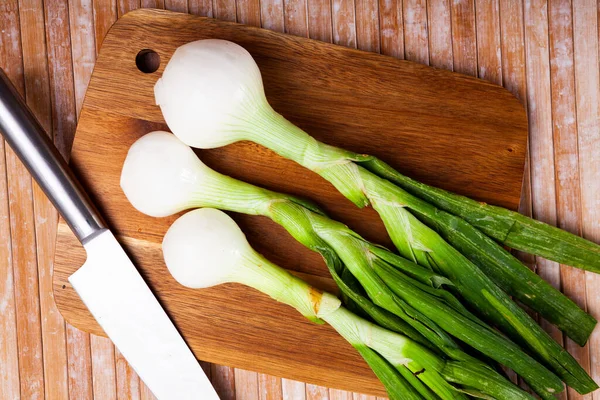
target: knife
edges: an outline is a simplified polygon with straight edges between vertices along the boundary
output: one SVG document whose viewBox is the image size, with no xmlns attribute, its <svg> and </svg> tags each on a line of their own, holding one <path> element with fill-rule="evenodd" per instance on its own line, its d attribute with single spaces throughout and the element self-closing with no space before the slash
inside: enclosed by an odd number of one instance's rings
<svg viewBox="0 0 600 400">
<path fill-rule="evenodd" d="M 113 234 L 106 225 L 50 139 L 4 72 L 0 68 L 0 132 L 68 224 L 87 252 L 87 260 L 76 272 L 69 277 L 69 281 L 105 332 L 142 380 L 159 400 L 179 399 L 218 399 L 216 392 L 189 348 Z"/>
</svg>

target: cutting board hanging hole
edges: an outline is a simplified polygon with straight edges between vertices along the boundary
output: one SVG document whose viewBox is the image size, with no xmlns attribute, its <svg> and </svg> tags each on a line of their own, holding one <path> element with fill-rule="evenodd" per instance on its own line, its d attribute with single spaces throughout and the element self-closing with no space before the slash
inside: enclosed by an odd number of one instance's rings
<svg viewBox="0 0 600 400">
<path fill-rule="evenodd" d="M 136 57 L 136 65 L 139 70 L 144 73 L 152 73 L 158 70 L 160 63 L 160 57 L 156 51 L 149 49 L 144 49 L 139 51 Z"/>
</svg>

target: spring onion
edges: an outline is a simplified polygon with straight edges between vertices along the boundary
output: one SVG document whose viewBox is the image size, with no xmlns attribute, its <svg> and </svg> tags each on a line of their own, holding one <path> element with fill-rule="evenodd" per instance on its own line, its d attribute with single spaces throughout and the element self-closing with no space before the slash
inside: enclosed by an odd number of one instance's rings
<svg viewBox="0 0 600 400">
<path fill-rule="evenodd" d="M 231 218 L 221 211 L 206 208 L 192 211 L 182 216 L 170 227 L 163 240 L 163 252 L 167 268 L 179 283 L 192 288 L 204 288 L 228 282 L 240 283 L 254 288 L 277 300 L 293 307 L 306 317 L 314 321 L 324 320 L 352 345 L 359 349 L 369 348 L 381 356 L 393 367 L 400 370 L 406 368 L 434 393 L 442 399 L 461 399 L 466 397 L 461 391 L 510 399 L 528 399 L 532 397 L 506 381 L 499 380 L 497 385 L 489 385 L 487 380 L 473 378 L 486 373 L 477 363 L 451 362 L 446 373 L 446 362 L 424 347 L 397 333 L 386 330 L 355 315 L 342 306 L 339 300 L 331 294 L 319 291 L 266 259 L 251 248 L 240 229 Z M 397 383 L 388 381 L 386 386 L 391 392 Z M 417 398 L 417 389 L 412 389 L 410 398 Z M 427 390 L 425 398 L 435 398 Z M 458 387 L 450 386 L 449 381 L 457 383 Z M 406 398 L 402 394 L 396 398 Z"/>
<path fill-rule="evenodd" d="M 176 50 L 155 87 L 155 97 L 168 125 L 181 140 L 191 146 L 205 148 L 220 146 L 242 140 L 251 140 L 273 150 L 282 156 L 293 160 L 321 175 L 358 206 L 372 205 L 379 213 L 395 245 L 402 255 L 449 278 L 463 298 L 482 315 L 515 340 L 527 347 L 570 386 L 581 393 L 591 392 L 598 387 L 581 366 L 494 283 L 487 275 L 440 236 L 408 211 L 412 207 L 428 204 L 397 186 L 362 167 L 353 161 L 365 161 L 365 157 L 319 142 L 291 123 L 271 108 L 266 99 L 259 70 L 248 52 L 234 43 L 216 40 L 202 40 L 184 45 Z M 439 211 L 434 206 L 429 206 L 434 213 Z"/>
<path fill-rule="evenodd" d="M 376 321 L 387 328 L 405 333 L 412 338 L 414 334 L 404 329 L 397 329 L 371 310 L 372 305 L 364 306 L 365 299 L 347 286 L 347 281 L 341 278 L 336 262 L 339 257 L 362 285 L 371 299 L 376 305 L 398 317 L 445 355 L 455 360 L 474 362 L 476 361 L 461 350 L 447 332 L 493 359 L 513 369 L 525 378 L 540 395 L 548 398 L 563 388 L 560 380 L 507 339 L 485 325 L 462 306 L 454 296 L 438 287 L 443 284 L 452 284 L 448 280 L 365 240 L 341 223 L 332 220 L 308 207 L 297 199 L 256 187 L 217 173 L 202 163 L 189 147 L 167 132 L 152 132 L 139 139 L 131 147 L 125 161 L 121 177 L 121 186 L 132 205 L 142 212 L 162 216 L 189 208 L 210 206 L 233 211 L 267 216 L 281 225 L 300 242 L 323 255 L 336 282 L 344 294 L 356 302 Z M 171 193 L 187 193 L 189 197 L 171 196 Z"/>
</svg>

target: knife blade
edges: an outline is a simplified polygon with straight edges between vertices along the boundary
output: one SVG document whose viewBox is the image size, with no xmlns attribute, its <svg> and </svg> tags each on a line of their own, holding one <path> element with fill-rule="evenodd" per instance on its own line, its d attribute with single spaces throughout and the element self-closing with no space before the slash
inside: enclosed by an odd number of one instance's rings
<svg viewBox="0 0 600 400">
<path fill-rule="evenodd" d="M 0 132 L 71 228 L 86 250 L 88 260 L 68 279 L 84 303 L 112 341 L 142 380 L 159 400 L 182 399 L 218 399 L 217 394 L 194 356 L 170 319 L 111 231 L 106 226 L 96 209 L 41 126 L 4 72 L 0 68 Z"/>
</svg>

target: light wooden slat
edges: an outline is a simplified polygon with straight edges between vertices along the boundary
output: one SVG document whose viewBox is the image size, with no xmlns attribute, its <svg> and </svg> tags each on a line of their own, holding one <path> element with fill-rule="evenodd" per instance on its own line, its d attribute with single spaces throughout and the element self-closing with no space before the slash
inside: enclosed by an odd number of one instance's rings
<svg viewBox="0 0 600 400">
<path fill-rule="evenodd" d="M 140 388 L 140 396 L 141 400 L 157 400 L 153 393 L 150 390 L 146 385 L 142 384 Z"/>
<path fill-rule="evenodd" d="M 600 244 L 600 189 L 597 184 L 600 180 L 600 122 L 598 118 L 600 114 L 600 81 L 598 67 L 600 60 L 599 53 L 598 6 L 594 0 L 584 0 L 573 4 L 573 29 L 575 84 L 580 179 L 581 191 L 581 204 L 582 232 L 584 237 Z M 600 321 L 600 274 L 586 273 L 587 303 L 589 313 Z M 589 341 L 591 364 L 590 373 L 596 382 L 600 382 L 600 329 L 596 328 L 592 334 Z M 600 394 L 597 390 L 593 396 L 594 400 L 600 399 Z"/>
<path fill-rule="evenodd" d="M 259 400 L 259 393 L 258 374 L 255 372 L 239 369 L 234 369 L 236 399 L 241 400 Z"/>
<path fill-rule="evenodd" d="M 557 223 L 559 227 L 581 236 L 581 203 L 580 180 L 578 164 L 578 150 L 574 71 L 572 8 L 570 0 L 559 3 L 550 2 L 548 7 L 550 64 L 551 96 L 553 134 L 554 162 L 556 181 L 556 193 Z M 586 309 L 586 286 L 585 271 L 562 265 L 560 265 L 560 279 L 563 292 L 577 303 L 581 308 Z M 581 347 L 565 336 L 565 347 L 586 370 L 590 369 L 589 346 Z M 582 396 L 570 388 L 568 388 L 568 399 L 576 399 L 591 398 L 591 396 Z"/>
<path fill-rule="evenodd" d="M 96 55 L 99 51 L 103 40 L 109 29 L 116 20 L 117 18 L 117 0 L 105 0 L 103 1 L 94 1 L 93 6 L 94 23 L 93 23 L 96 48 Z M 71 34 L 72 42 L 76 35 Z"/>
<path fill-rule="evenodd" d="M 39 291 L 37 275 L 32 190 L 30 176 L 15 154 L 6 146 L 7 181 L 11 232 L 11 237 L 19 239 L 11 241 L 12 250 L 13 276 L 16 310 L 18 359 L 21 395 L 26 398 L 43 398 L 43 368 L 39 300 Z"/>
<path fill-rule="evenodd" d="M 150 8 L 165 9 L 165 0 L 141 0 L 140 5 L 143 8 Z"/>
<path fill-rule="evenodd" d="M 77 107 L 77 115 L 79 115 L 85 94 L 94 65 L 96 57 L 95 35 L 94 28 L 94 12 L 92 0 L 69 0 L 69 9 L 71 40 L 73 63 L 73 71 L 75 86 L 75 96 Z"/>
<path fill-rule="evenodd" d="M 76 110 L 74 90 L 74 83 L 71 45 L 69 13 L 68 4 L 60 0 L 45 0 L 44 5 L 48 58 L 52 115 L 52 129 L 54 133 L 54 142 L 64 158 L 68 158 L 75 133 L 76 123 Z M 51 254 L 51 261 L 54 254 Z"/>
<path fill-rule="evenodd" d="M 11 199 L 10 204 L 15 200 L 19 202 L 10 210 L 12 235 L 19 241 L 13 241 L 13 256 L 14 282 L 16 291 L 21 397 L 29 399 L 41 399 L 45 397 L 44 367 L 41 320 L 39 272 L 37 260 L 36 237 L 36 217 L 45 218 L 44 210 L 39 207 L 44 200 L 33 189 L 31 179 L 23 167 L 19 166 L 19 173 L 15 176 L 19 181 L 19 188 L 10 189 L 9 197 L 13 190 L 17 190 L 16 199 Z M 21 26 L 21 35 L 25 96 L 26 101 L 46 131 L 51 130 L 51 117 L 48 69 L 46 51 L 43 5 L 40 0 L 20 0 L 19 5 L 19 15 Z M 27 209 L 17 209 L 23 205 Z M 12 162 L 17 163 L 12 155 Z M 36 211 L 36 197 L 38 206 Z M 9 176 L 9 185 L 12 180 Z"/>
<path fill-rule="evenodd" d="M 427 6 L 425 0 L 403 0 L 404 34 L 404 41 L 405 57 L 407 60 L 417 62 L 423 64 L 429 64 L 428 28 L 427 25 Z"/>
<path fill-rule="evenodd" d="M 66 330 L 67 342 L 68 364 L 69 397 L 71 400 L 80 399 L 93 399 L 92 369 L 90 343 L 90 335 L 75 328 L 67 323 Z"/>
<path fill-rule="evenodd" d="M 371 0 L 355 0 L 356 26 L 357 49 L 378 53 L 380 49 L 379 22 L 378 3 Z"/>
<path fill-rule="evenodd" d="M 306 400 L 329 400 L 329 393 L 328 389 L 322 386 L 310 384 L 306 384 Z"/>
<path fill-rule="evenodd" d="M 284 32 L 284 7 L 283 0 L 263 0 L 259 1 L 261 9 L 261 26 L 266 29 L 272 30 L 278 32 Z"/>
<path fill-rule="evenodd" d="M 117 400 L 136 400 L 141 399 L 141 387 L 144 385 L 128 362 L 118 350 L 114 347 L 115 369 L 116 386 Z"/>
<path fill-rule="evenodd" d="M 0 379 L 0 398 L 19 398 L 19 382 L 17 336 L 15 309 L 15 303 L 13 281 L 10 221 L 8 202 L 8 195 L 5 153 L 5 142 L 0 139 L 0 258 L 0 295 L 0 334 L 2 338 L 0 342 Z"/>
<path fill-rule="evenodd" d="M 529 117 L 529 137 L 533 216 L 537 219 L 552 225 L 556 225 L 556 193 L 555 189 L 551 101 L 550 70 L 548 48 L 548 22 L 547 9 L 545 3 L 541 1 L 525 2 L 524 13 L 527 86 L 527 98 Z M 556 287 L 560 287 L 559 265 L 539 257 L 536 260 L 540 276 Z M 557 342 L 562 343 L 562 333 L 552 325 L 542 319 L 541 324 Z"/>
<path fill-rule="evenodd" d="M 9 186 L 7 182 L 9 171 L 6 157 L 10 151 L 4 141 L 0 138 L 0 300 L 0 349 L 0 398 L 13 399 L 20 398 L 20 384 L 18 358 L 16 307 L 13 268 L 12 247 L 16 246 L 11 238 L 11 221 L 9 209 Z M 19 90 L 24 91 L 22 82 L 23 68 L 17 0 L 12 0 L 0 3 L 0 55 L 0 66 Z"/>
<path fill-rule="evenodd" d="M 335 389 L 329 389 L 329 400 L 353 400 L 353 393 L 346 391 Z"/>
<path fill-rule="evenodd" d="M 288 379 L 282 379 L 282 388 L 283 400 L 306 400 L 306 386 L 304 383 Z"/>
<path fill-rule="evenodd" d="M 188 1 L 186 0 L 164 0 L 164 8 L 171 11 L 184 13 L 188 13 Z"/>
<path fill-rule="evenodd" d="M 332 24 L 331 5 L 330 1 L 318 0 L 307 0 L 308 23 L 309 35 L 311 39 L 319 40 L 330 43 L 332 42 Z"/>
<path fill-rule="evenodd" d="M 452 26 L 450 0 L 429 0 L 427 3 L 427 15 L 429 30 L 429 61 L 432 66 L 449 70 L 453 69 L 452 31 Z"/>
<path fill-rule="evenodd" d="M 477 57 L 476 36 L 475 17 L 474 0 L 456 0 L 452 2 L 451 10 L 452 22 L 452 33 L 453 55 L 454 62 L 453 67 L 455 71 L 473 76 L 477 76 Z"/>
<path fill-rule="evenodd" d="M 356 36 L 355 13 L 354 1 L 340 0 L 332 0 L 332 26 L 333 38 L 332 36 L 333 43 L 352 48 L 356 48 Z"/>
<path fill-rule="evenodd" d="M 402 8 L 402 0 L 379 0 L 380 48 L 381 53 L 401 59 L 404 59 L 404 34 Z"/>
<path fill-rule="evenodd" d="M 297 36 L 308 37 L 307 12 L 307 0 L 284 0 L 284 22 L 285 32 Z"/>
<path fill-rule="evenodd" d="M 211 380 L 212 384 L 215 389 L 221 400 L 234 400 L 236 396 L 235 389 L 234 369 L 230 367 L 211 364 Z"/>
<path fill-rule="evenodd" d="M 115 348 L 116 372 L 117 396 L 117 400 L 136 400 L 140 399 L 140 381 L 138 377 L 127 361 L 119 351 Z"/>
<path fill-rule="evenodd" d="M 209 17 L 213 17 L 213 8 L 211 0 L 188 0 L 188 12 L 191 14 Z"/>
<path fill-rule="evenodd" d="M 363 394 L 355 393 L 353 397 L 354 400 L 377 400 L 377 397 Z"/>
<path fill-rule="evenodd" d="M 92 368 L 93 394 L 95 399 L 116 400 L 117 396 L 116 379 L 114 347 L 110 339 L 93 335 L 90 335 L 90 341 Z"/>
<path fill-rule="evenodd" d="M 213 11 L 214 17 L 223 20 L 235 22 L 236 20 L 236 5 L 235 0 L 215 0 L 213 4 Z"/>
<path fill-rule="evenodd" d="M 521 103 L 526 104 L 526 92 L 527 84 L 525 66 L 524 29 L 523 4 L 522 0 L 517 1 L 509 0 L 499 0 L 500 8 L 501 53 L 502 77 L 503 86 L 519 99 Z"/>
<path fill-rule="evenodd" d="M 40 304 L 42 319 L 42 337 L 44 352 L 45 395 L 47 399 L 68 399 L 69 395 L 65 323 L 55 304 L 52 291 L 52 272 L 58 214 L 52 205 L 38 187 L 34 186 L 34 200 L 37 214 L 36 223 L 36 236 L 38 256 L 38 267 L 40 286 Z M 49 82 L 52 129 L 54 140 L 60 152 L 65 156 L 69 154 L 75 131 L 76 110 L 74 92 L 68 5 L 65 1 L 47 0 L 44 5 Z"/>
<path fill-rule="evenodd" d="M 120 17 L 130 11 L 140 8 L 141 5 L 140 0 L 116 0 L 118 1 L 117 6 L 117 13 L 118 17 Z"/>
<path fill-rule="evenodd" d="M 282 400 L 282 382 L 281 378 L 280 378 L 265 374 L 258 374 L 259 390 L 259 396 L 260 400 Z"/>
<path fill-rule="evenodd" d="M 502 71 L 501 56 L 500 33 L 499 4 L 498 0 L 476 0 L 476 32 L 478 77 L 500 85 L 502 84 Z"/>
<path fill-rule="evenodd" d="M 237 21 L 244 24 L 260 27 L 261 25 L 260 3 L 259 0 L 237 0 L 236 3 L 237 17 Z"/>
</svg>

